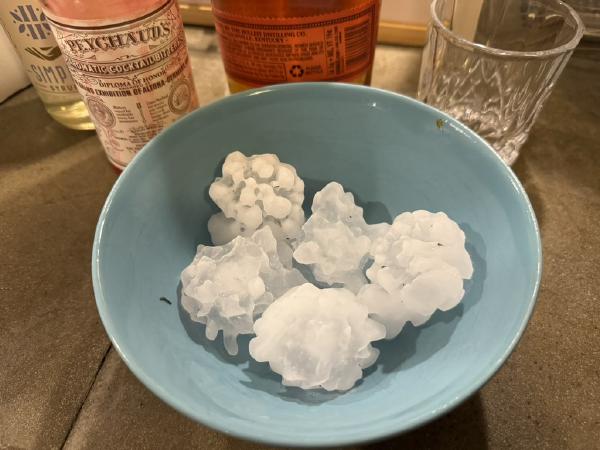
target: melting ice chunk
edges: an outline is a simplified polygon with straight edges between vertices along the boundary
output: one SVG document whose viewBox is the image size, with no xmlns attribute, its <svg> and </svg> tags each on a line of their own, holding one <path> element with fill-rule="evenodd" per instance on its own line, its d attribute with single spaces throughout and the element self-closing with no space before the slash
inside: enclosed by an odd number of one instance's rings
<svg viewBox="0 0 600 450">
<path fill-rule="evenodd" d="M 463 280 L 471 277 L 473 272 L 472 262 L 465 248 L 465 235 L 458 225 L 443 212 L 433 213 L 425 211 L 417 211 L 399 214 L 385 234 L 374 240 L 371 251 L 374 262 L 366 273 L 373 284 L 364 286 L 358 294 L 359 300 L 367 306 L 372 316 L 385 325 L 387 330 L 386 338 L 391 339 L 398 335 L 406 322 L 410 321 L 415 325 L 420 325 L 427 321 L 437 309 L 445 311 L 457 305 L 464 295 Z"/>
<path fill-rule="evenodd" d="M 330 222 L 318 215 L 313 214 L 302 228 L 304 235 L 294 252 L 293 256 L 299 263 L 311 265 L 315 278 L 320 281 L 331 285 L 339 282 L 352 291 L 357 292 L 367 281 L 364 272 L 364 268 L 367 263 L 371 240 L 358 229 L 349 227 L 342 221 Z"/>
<path fill-rule="evenodd" d="M 228 155 L 222 167 L 222 177 L 216 178 L 209 188 L 209 195 L 222 211 L 209 219 L 209 231 L 214 244 L 218 245 L 226 243 L 236 236 L 248 236 L 263 226 L 269 226 L 277 240 L 291 240 L 296 238 L 305 219 L 302 205 L 304 198 L 304 182 L 297 174 L 295 168 L 289 164 L 281 163 L 277 156 L 272 154 L 255 155 L 248 157 L 236 150 Z"/>
<path fill-rule="evenodd" d="M 274 300 L 292 287 L 302 284 L 306 281 L 298 270 L 285 268 L 278 257 L 277 244 L 270 228 L 266 227 L 247 237 L 239 236 L 226 245 L 214 247 L 200 245 L 193 261 L 182 273 L 182 306 L 189 313 L 192 320 L 206 324 L 206 337 L 214 341 L 220 329 L 223 331 L 224 345 L 229 354 L 238 354 L 237 335 L 252 333 L 254 321 Z"/>
<path fill-rule="evenodd" d="M 343 189 L 339 183 L 331 182 L 320 191 L 315 194 L 312 206 L 313 214 L 304 225 L 294 253 L 294 259 L 300 263 L 310 265 L 317 280 L 331 285 L 341 284 L 355 293 L 367 282 L 364 272 L 370 257 L 369 253 L 372 239 L 383 235 L 390 226 L 386 224 L 368 225 L 365 221 L 363 215 L 363 209 L 355 204 L 353 195 Z"/>
<path fill-rule="evenodd" d="M 345 192 L 343 186 L 336 182 L 331 182 L 314 195 L 314 197 L 311 209 L 314 214 L 318 215 L 331 222 L 341 221 L 350 227 L 356 227 L 361 229 L 365 229 L 367 225 L 363 217 L 363 209 L 355 204 L 353 193 Z"/>
<path fill-rule="evenodd" d="M 363 215 L 363 208 L 356 205 L 353 194 L 349 192 L 345 192 L 343 186 L 336 182 L 330 182 L 325 187 L 315 194 L 311 208 L 314 215 L 320 216 L 330 222 L 335 222 L 340 221 L 356 232 L 358 230 L 372 239 L 378 237 L 387 231 L 389 224 L 384 223 L 372 225 L 367 224 Z"/>
<path fill-rule="evenodd" d="M 250 354 L 256 361 L 269 362 L 271 369 L 282 376 L 284 385 L 295 386 L 305 389 L 323 388 L 329 391 L 350 389 L 362 375 L 362 370 L 374 363 L 378 356 L 379 351 L 371 346 L 371 341 L 382 339 L 385 335 L 385 329 L 381 324 L 369 318 L 367 308 L 356 301 L 355 295 L 346 289 L 340 288 L 320 289 L 311 284 L 307 283 L 292 289 L 273 302 L 254 326 L 256 337 L 250 341 Z"/>
</svg>

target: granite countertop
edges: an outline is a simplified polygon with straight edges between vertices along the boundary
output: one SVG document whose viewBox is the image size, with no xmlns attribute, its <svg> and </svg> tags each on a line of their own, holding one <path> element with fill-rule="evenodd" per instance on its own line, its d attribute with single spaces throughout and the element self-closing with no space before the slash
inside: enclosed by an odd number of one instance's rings
<svg viewBox="0 0 600 450">
<path fill-rule="evenodd" d="M 93 132 L 75 132 L 62 127 L 47 115 L 31 87 L 0 105 L 0 359 L 0 449 L 15 448 L 155 448 L 256 449 L 265 447 L 241 441 L 200 426 L 165 405 L 133 377 L 110 344 L 96 310 L 91 284 L 90 259 L 93 235 L 99 211 L 117 175 L 107 163 L 98 139 Z M 558 448 L 587 449 L 600 447 L 600 49 L 589 46 L 576 52 L 543 110 L 514 169 L 529 194 L 540 223 L 543 240 L 544 272 L 538 304 L 520 344 L 499 373 L 480 391 L 449 414 L 417 430 L 371 447 L 375 448 L 518 449 Z M 213 31 L 200 28 L 187 29 L 197 88 L 203 105 L 227 94 L 224 75 Z M 415 96 L 421 49 L 379 46 L 372 85 Z"/>
</svg>

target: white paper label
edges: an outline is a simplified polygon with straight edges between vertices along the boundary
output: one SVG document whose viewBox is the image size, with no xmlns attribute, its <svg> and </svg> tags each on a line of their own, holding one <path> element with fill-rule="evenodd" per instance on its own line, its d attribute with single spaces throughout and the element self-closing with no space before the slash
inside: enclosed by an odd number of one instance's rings
<svg viewBox="0 0 600 450">
<path fill-rule="evenodd" d="M 0 20 L 17 51 L 23 63 L 25 69 L 32 83 L 45 103 L 58 104 L 67 102 L 79 97 L 75 86 L 44 14 L 39 3 L 35 1 L 11 0 L 2 0 L 3 4 L 0 8 Z"/>
</svg>

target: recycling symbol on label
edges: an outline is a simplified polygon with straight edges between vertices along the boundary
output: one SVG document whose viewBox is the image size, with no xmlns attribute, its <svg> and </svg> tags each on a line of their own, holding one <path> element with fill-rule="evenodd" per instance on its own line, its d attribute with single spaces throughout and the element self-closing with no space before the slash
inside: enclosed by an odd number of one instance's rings
<svg viewBox="0 0 600 450">
<path fill-rule="evenodd" d="M 303 76 L 305 72 L 301 65 L 293 65 L 290 70 L 289 72 L 294 78 L 298 78 Z"/>
</svg>

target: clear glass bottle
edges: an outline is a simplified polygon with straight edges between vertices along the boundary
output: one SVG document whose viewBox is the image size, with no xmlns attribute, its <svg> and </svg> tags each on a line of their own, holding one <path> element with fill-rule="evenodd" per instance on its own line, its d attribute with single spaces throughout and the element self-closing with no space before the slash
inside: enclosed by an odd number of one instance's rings
<svg viewBox="0 0 600 450">
<path fill-rule="evenodd" d="M 29 78 L 37 92 L 47 111 L 56 121 L 70 128 L 84 130 L 94 129 L 94 125 L 71 77 L 38 0 L 1 0 L 0 5 L 0 21 L 22 61 Z"/>
<path fill-rule="evenodd" d="M 193 80 L 182 20 L 176 0 L 108 0 L 100 2 L 73 0 L 43 0 L 44 9 L 73 78 L 87 105 L 109 160 L 116 168 L 123 169 L 146 143 L 162 129 L 199 106 Z"/>
<path fill-rule="evenodd" d="M 370 84 L 381 0 L 212 0 L 215 24 L 219 37 L 221 51 L 231 91 L 236 92 L 252 87 L 285 82 L 314 81 L 337 81 Z"/>
</svg>

